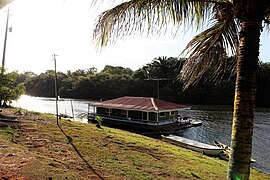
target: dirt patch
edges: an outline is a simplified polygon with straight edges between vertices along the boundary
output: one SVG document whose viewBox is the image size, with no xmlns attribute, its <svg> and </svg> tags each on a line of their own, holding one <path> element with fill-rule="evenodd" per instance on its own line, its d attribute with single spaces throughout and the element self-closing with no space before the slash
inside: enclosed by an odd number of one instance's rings
<svg viewBox="0 0 270 180">
<path fill-rule="evenodd" d="M 93 177 L 97 175 L 89 170 L 85 164 L 76 154 L 63 134 L 61 135 L 60 131 L 51 119 L 45 120 L 43 116 L 38 114 L 24 115 L 16 113 L 14 110 L 4 109 L 1 113 L 2 118 L 8 119 L 16 121 L 16 123 L 9 121 L 3 121 L 3 128 L 9 127 L 15 130 L 17 135 L 13 134 L 11 138 L 0 144 L 0 179 L 35 179 L 35 177 L 29 177 L 26 171 L 37 171 L 37 174 L 42 172 L 41 168 L 51 172 L 56 173 L 58 177 L 61 177 L 61 173 L 68 174 L 67 177 L 77 176 L 78 177 Z M 52 128 L 55 130 L 49 135 L 37 129 Z M 49 175 L 48 177 L 44 177 L 44 179 L 50 179 Z"/>
</svg>

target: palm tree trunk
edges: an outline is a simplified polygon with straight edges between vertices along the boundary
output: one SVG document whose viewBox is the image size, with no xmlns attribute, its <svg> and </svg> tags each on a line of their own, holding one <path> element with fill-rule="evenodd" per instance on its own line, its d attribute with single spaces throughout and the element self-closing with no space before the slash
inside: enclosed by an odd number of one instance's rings
<svg viewBox="0 0 270 180">
<path fill-rule="evenodd" d="M 258 62 L 259 48 L 259 41 L 260 35 L 261 21 L 254 19 L 250 20 L 249 18 L 240 20 L 240 44 L 238 49 L 237 70 L 237 74 L 235 94 L 234 107 L 233 123 L 231 139 L 231 145 L 232 149 L 231 156 L 229 162 L 228 179 L 248 179 L 250 171 L 250 163 L 252 151 L 253 120 L 254 116 L 256 96 L 256 79 Z"/>
</svg>

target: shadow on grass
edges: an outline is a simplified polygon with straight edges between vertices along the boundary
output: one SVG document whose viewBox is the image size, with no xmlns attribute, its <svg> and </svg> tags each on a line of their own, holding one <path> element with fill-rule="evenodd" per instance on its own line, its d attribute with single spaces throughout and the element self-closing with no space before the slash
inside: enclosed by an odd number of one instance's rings
<svg viewBox="0 0 270 180">
<path fill-rule="evenodd" d="M 73 143 L 73 139 L 65 133 L 63 129 L 62 129 L 60 125 L 58 125 L 59 128 L 66 137 L 69 143 L 70 145 L 71 143 L 71 145 L 79 156 L 84 162 L 91 171 L 98 177 L 103 180 L 104 180 L 104 178 L 98 174 L 95 170 L 82 155 L 75 145 Z"/>
<path fill-rule="evenodd" d="M 18 126 L 18 123 L 21 121 L 16 120 L 16 117 L 3 115 L 1 112 L 3 111 L 1 109 L 0 111 L 0 128 L 7 127 L 11 127 L 13 128 Z"/>
<path fill-rule="evenodd" d="M 2 110 L 0 110 L 0 119 L 4 121 L 7 120 L 5 121 L 11 120 L 15 120 L 16 118 L 17 117 L 9 116 L 8 116 L 1 114 Z"/>
</svg>

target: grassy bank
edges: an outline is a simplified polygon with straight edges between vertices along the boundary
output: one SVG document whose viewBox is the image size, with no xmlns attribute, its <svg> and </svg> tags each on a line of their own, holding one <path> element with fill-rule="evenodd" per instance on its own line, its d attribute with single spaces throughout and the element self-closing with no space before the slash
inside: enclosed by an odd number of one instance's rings
<svg viewBox="0 0 270 180">
<path fill-rule="evenodd" d="M 104 127 L 101 130 L 92 124 L 86 124 L 64 120 L 60 120 L 60 128 L 55 124 L 55 117 L 51 116 L 34 113 L 27 113 L 12 109 L 4 109 L 1 113 L 0 118 L 8 121 L 0 121 L 0 177 L 10 179 L 111 179 L 216 179 L 226 179 L 227 162 L 213 158 L 172 145 L 162 141 L 135 134 L 120 130 Z M 251 171 L 251 179 L 269 179 L 270 177 L 253 169 Z"/>
</svg>

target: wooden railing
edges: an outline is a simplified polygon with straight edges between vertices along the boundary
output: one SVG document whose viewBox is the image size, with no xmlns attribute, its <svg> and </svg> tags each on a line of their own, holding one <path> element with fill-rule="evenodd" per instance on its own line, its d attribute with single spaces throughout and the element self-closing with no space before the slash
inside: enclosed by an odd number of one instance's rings
<svg viewBox="0 0 270 180">
<path fill-rule="evenodd" d="M 151 124 L 156 125 L 160 125 L 173 123 L 177 121 L 177 119 L 175 119 L 163 120 L 158 122 L 154 121 L 150 121 L 134 118 L 129 118 L 116 116 L 103 114 L 96 114 L 94 115 L 98 116 L 112 120 L 119 121 L 131 122 L 138 123 Z M 88 118 L 89 120 L 89 115 Z"/>
</svg>

